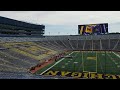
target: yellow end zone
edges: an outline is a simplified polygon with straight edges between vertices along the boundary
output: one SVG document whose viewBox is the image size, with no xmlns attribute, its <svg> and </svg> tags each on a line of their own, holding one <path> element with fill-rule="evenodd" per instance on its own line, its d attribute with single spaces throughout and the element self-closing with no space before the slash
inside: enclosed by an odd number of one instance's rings
<svg viewBox="0 0 120 90">
<path fill-rule="evenodd" d="M 81 72 L 83 73 L 79 72 L 75 72 L 61 71 L 55 71 L 49 70 L 51 71 L 48 71 L 41 75 L 48 76 L 55 76 L 68 77 L 78 78 L 91 79 L 120 79 L 120 75 L 104 74 L 100 74 L 95 72 Z"/>
</svg>

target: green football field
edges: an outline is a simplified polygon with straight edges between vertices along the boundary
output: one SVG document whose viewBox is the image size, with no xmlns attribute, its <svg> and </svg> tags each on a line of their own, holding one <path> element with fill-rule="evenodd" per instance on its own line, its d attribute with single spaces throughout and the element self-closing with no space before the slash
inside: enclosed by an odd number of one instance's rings
<svg viewBox="0 0 120 90">
<path fill-rule="evenodd" d="M 42 75 L 48 71 L 59 71 L 76 72 L 82 72 L 80 73 L 86 72 L 97 73 L 101 74 L 105 74 L 120 75 L 120 56 L 115 52 L 99 51 L 76 51 L 72 52 L 67 55 L 61 59 L 41 69 L 36 72 L 36 74 L 38 74 Z"/>
</svg>

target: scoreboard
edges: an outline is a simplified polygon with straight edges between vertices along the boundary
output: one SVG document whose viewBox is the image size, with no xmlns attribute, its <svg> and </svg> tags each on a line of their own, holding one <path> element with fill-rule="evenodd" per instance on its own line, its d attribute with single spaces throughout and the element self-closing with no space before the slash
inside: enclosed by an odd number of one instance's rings
<svg viewBox="0 0 120 90">
<path fill-rule="evenodd" d="M 94 35 L 107 34 L 108 32 L 108 23 L 103 23 L 99 24 L 90 24 L 82 25 L 78 25 L 78 34 L 83 35 L 93 35 L 94 33 Z"/>
</svg>

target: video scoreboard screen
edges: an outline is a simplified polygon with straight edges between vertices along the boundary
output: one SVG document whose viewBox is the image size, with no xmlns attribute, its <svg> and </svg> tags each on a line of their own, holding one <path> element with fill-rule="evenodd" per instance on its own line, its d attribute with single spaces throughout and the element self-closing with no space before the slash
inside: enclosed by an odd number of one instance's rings
<svg viewBox="0 0 120 90">
<path fill-rule="evenodd" d="M 83 35 L 90 35 L 94 34 L 94 35 L 107 34 L 108 32 L 108 23 L 104 23 L 100 24 L 90 24 L 82 25 L 78 25 L 78 34 Z"/>
</svg>

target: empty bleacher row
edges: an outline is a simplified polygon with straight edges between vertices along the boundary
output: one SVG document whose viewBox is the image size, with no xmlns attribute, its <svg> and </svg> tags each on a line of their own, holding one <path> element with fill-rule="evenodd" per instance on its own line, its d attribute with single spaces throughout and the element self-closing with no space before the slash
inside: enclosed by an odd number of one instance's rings
<svg viewBox="0 0 120 90">
<path fill-rule="evenodd" d="M 1 41 L 0 46 L 0 48 L 4 48 L 5 49 L 1 49 L 0 52 L 0 72 L 15 72 L 13 73 L 20 72 L 29 72 L 30 68 L 37 65 L 38 64 L 42 63 L 43 62 L 47 59 L 48 59 L 53 55 L 57 54 L 57 50 L 55 51 L 54 47 L 53 49 L 45 47 L 34 42 L 29 42 L 25 41 L 27 42 L 9 42 L 5 43 L 7 42 L 2 43 Z"/>
<path fill-rule="evenodd" d="M 39 44 L 40 42 L 42 46 L 43 43 L 47 43 L 43 45 L 46 46 L 47 44 L 49 48 L 50 45 L 50 47 L 54 46 L 52 45 L 53 44 L 55 45 L 54 49 L 57 45 L 57 47 L 59 46 L 60 49 L 65 50 L 120 50 L 120 46 L 119 37 L 115 39 L 110 38 L 108 39 L 91 40 L 85 40 L 87 39 L 83 40 L 77 39 L 79 40 L 75 39 L 77 40 L 68 40 L 70 39 L 66 40 L 55 40 L 54 43 L 51 39 L 51 41 L 39 41 Z M 51 44 L 49 43 L 53 43 L 52 44 Z M 56 43 L 58 44 L 56 45 Z"/>
<path fill-rule="evenodd" d="M 32 37 L 0 37 L 0 41 L 3 42 L 1 41 L 6 42 L 18 42 L 33 41 L 52 41 L 61 40 L 59 41 L 65 40 L 69 40 L 67 39 L 72 40 L 98 40 L 102 39 L 100 40 L 111 39 L 120 39 L 120 34 L 116 34 L 112 35 L 113 34 L 109 35 L 110 34 L 106 35 L 98 35 L 94 36 L 96 35 L 90 36 L 82 36 L 78 35 L 74 36 L 75 35 L 71 36 L 73 35 L 67 35 L 53 36 L 45 36 L 44 38 Z"/>
</svg>

